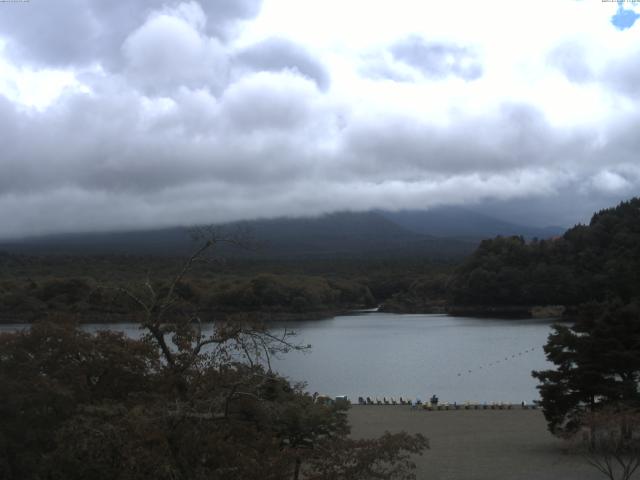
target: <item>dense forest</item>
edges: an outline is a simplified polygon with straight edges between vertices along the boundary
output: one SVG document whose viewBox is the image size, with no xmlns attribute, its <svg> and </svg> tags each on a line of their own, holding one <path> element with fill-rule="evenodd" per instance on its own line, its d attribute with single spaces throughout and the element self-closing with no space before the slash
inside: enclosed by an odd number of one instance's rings
<svg viewBox="0 0 640 480">
<path fill-rule="evenodd" d="M 448 286 L 450 303 L 454 305 L 499 306 L 561 305 L 572 307 L 591 301 L 608 301 L 619 300 L 626 303 L 640 295 L 640 198 L 634 198 L 613 208 L 606 209 L 594 214 L 588 225 L 578 225 L 568 230 L 564 235 L 546 240 L 535 239 L 528 241 L 521 237 L 499 237 L 481 242 L 477 250 L 457 269 Z"/>
<path fill-rule="evenodd" d="M 587 301 L 629 301 L 640 296 L 640 199 L 634 198 L 615 207 L 597 212 L 588 225 L 576 225 L 561 236 L 544 239 L 526 239 L 522 236 L 500 236 L 480 242 L 475 252 L 463 260 L 444 255 L 440 259 L 429 249 L 410 255 L 337 256 L 253 257 L 225 256 L 230 249 L 224 248 L 219 258 L 211 258 L 194 266 L 178 287 L 177 293 L 184 307 L 210 318 L 229 313 L 248 312 L 263 319 L 321 318 L 345 311 L 380 306 L 384 311 L 424 313 L 446 311 L 472 314 L 491 310 L 491 314 L 526 315 L 533 306 L 562 305 L 570 313 Z M 131 301 L 121 291 L 144 276 L 158 289 L 162 290 L 185 256 L 109 254 L 42 255 L 0 252 L 0 321 L 31 321 L 44 315 L 75 314 L 83 321 L 114 321 L 131 320 Z"/>
<path fill-rule="evenodd" d="M 428 260 L 376 259 L 367 260 L 347 259 L 327 261 L 310 259 L 295 261 L 262 261 L 254 259 L 212 259 L 197 264 L 179 284 L 176 292 L 183 307 L 199 313 L 203 319 L 220 318 L 227 314 L 245 312 L 263 320 L 280 319 L 321 318 L 349 310 L 375 307 L 383 303 L 388 310 L 405 311 L 423 311 L 443 307 L 446 281 L 455 264 Z M 132 287 L 141 278 L 148 278 L 155 289 L 163 290 L 184 258 L 149 256 L 102 255 L 72 256 L 54 255 L 38 256 L 0 253 L 0 322 L 29 321 L 58 314 L 73 314 L 81 321 L 105 322 L 135 320 L 131 312 L 131 299 L 123 294 L 123 289 Z"/>
</svg>

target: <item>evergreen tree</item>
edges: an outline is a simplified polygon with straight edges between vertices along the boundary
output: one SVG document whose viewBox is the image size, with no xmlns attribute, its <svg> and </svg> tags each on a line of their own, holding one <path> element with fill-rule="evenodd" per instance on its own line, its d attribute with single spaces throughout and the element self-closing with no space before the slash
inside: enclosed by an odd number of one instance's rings
<svg viewBox="0 0 640 480">
<path fill-rule="evenodd" d="M 556 370 L 534 371 L 533 376 L 542 382 L 538 387 L 542 398 L 541 404 L 551 432 L 560 435 L 573 433 L 582 425 L 585 413 L 598 410 L 610 404 L 634 409 L 640 406 L 640 395 L 638 388 L 640 377 L 640 309 L 637 304 L 604 306 L 591 304 L 583 309 L 580 321 L 571 327 L 557 325 L 548 340 L 545 350 L 548 360 L 556 365 Z"/>
<path fill-rule="evenodd" d="M 554 305 L 577 306 L 590 301 L 608 301 L 612 299 L 619 299 L 627 303 L 640 296 L 640 198 L 634 198 L 613 208 L 603 210 L 593 215 L 589 225 L 578 225 L 568 230 L 562 237 L 546 240 L 525 242 L 522 237 L 500 237 L 482 242 L 472 256 L 458 268 L 450 284 L 449 300 L 456 305 L 496 306 L 503 305 Z"/>
</svg>

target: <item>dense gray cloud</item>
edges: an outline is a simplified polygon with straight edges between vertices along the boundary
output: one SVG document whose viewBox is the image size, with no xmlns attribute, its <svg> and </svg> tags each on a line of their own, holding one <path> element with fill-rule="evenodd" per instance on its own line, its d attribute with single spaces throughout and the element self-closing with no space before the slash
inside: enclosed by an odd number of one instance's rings
<svg viewBox="0 0 640 480">
<path fill-rule="evenodd" d="M 14 5 L 0 10 L 0 31 L 8 42 L 7 52 L 11 58 L 33 63 L 37 65 L 65 66 L 98 62 L 109 68 L 120 64 L 120 49 L 127 36 L 147 19 L 152 12 L 176 7 L 179 2 L 163 0 L 108 1 L 76 0 L 57 0 L 51 3 L 35 2 Z M 208 35 L 223 39 L 232 33 L 237 21 L 255 16 L 259 11 L 262 0 L 214 0 L 197 3 L 193 2 L 182 4 L 183 8 L 199 8 L 205 13 L 207 21 L 203 28 Z"/>
<path fill-rule="evenodd" d="M 541 114 L 533 106 L 506 104 L 494 115 L 470 116 L 451 126 L 437 126 L 422 124 L 409 117 L 385 118 L 362 122 L 349 128 L 347 140 L 349 148 L 356 162 L 358 174 L 376 175 L 383 178 L 391 172 L 401 171 L 410 177 L 435 173 L 446 174 L 456 174 L 477 172 L 488 173 L 523 168 L 532 165 L 551 166 L 559 153 L 568 146 L 575 148 L 581 139 L 578 132 L 574 132 L 570 138 L 558 138 L 552 131 Z"/>
<path fill-rule="evenodd" d="M 442 42 L 430 42 L 418 36 L 413 35 L 395 43 L 390 50 L 394 58 L 407 64 L 419 70 L 426 76 L 436 78 L 443 78 L 451 75 L 456 76 L 468 81 L 480 78 L 483 72 L 482 65 L 474 52 L 469 48 Z"/>
<path fill-rule="evenodd" d="M 505 100 L 487 108 L 459 113 L 444 122 L 416 110 L 384 109 L 384 98 L 373 109 L 365 100 L 333 97 L 330 72 L 312 49 L 276 36 L 238 49 L 232 35 L 240 20 L 257 14 L 259 1 L 176 2 L 172 1 L 102 2 L 62 0 L 26 10 L 11 6 L 17 17 L 0 16 L 0 34 L 7 43 L 5 54 L 16 66 L 69 66 L 84 88 L 69 88 L 45 108 L 29 108 L 0 94 L 0 238 L 38 233 L 162 226 L 284 215 L 306 215 L 338 210 L 422 208 L 448 204 L 483 204 L 513 219 L 530 208 L 529 222 L 564 224 L 639 190 L 640 174 L 637 159 L 640 142 L 635 127 L 640 121 L 638 112 L 617 115 L 616 121 L 595 126 L 553 127 L 540 106 L 523 101 Z M 472 49 L 459 45 L 430 42 L 412 35 L 367 57 L 358 53 L 365 75 L 441 88 L 444 83 L 430 80 L 454 78 L 456 86 L 480 84 L 484 66 Z M 602 74 L 591 73 L 578 45 L 563 44 L 548 55 L 548 61 L 575 82 L 604 82 Z M 621 62 L 605 74 L 621 93 L 634 97 L 639 82 L 631 64 Z M 397 86 L 363 79 L 374 88 Z M 416 85 L 403 85 L 410 92 Z M 563 201 L 563 208 L 550 209 Z"/>
<path fill-rule="evenodd" d="M 36 114 L 18 109 L 0 96 L 0 108 L 3 174 L 0 178 L 0 214 L 3 236 L 59 231 L 153 226 L 228 220 L 261 216 L 313 214 L 337 209 L 420 208 L 445 204 L 474 204 L 485 201 L 515 201 L 520 198 L 564 198 L 567 192 L 589 199 L 589 206 L 630 193 L 640 185 L 640 171 L 632 160 L 640 144 L 631 127 L 606 131 L 607 141 L 595 144 L 588 141 L 593 132 L 577 130 L 562 133 L 550 128 L 541 114 L 532 106 L 507 104 L 493 114 L 471 117 L 452 128 L 440 127 L 405 116 L 378 118 L 351 116 L 329 104 L 311 81 L 292 72 L 261 72 L 242 78 L 217 98 L 205 90 L 183 88 L 170 99 L 163 97 L 151 99 L 131 89 L 101 95 L 75 94 L 60 99 L 55 106 Z M 574 216 L 585 215 L 576 204 L 570 209 Z M 566 211 L 563 217 L 549 215 L 560 223 L 571 216 Z M 600 164 L 602 158 L 611 159 L 606 166 Z M 628 118 L 629 127 L 639 119 Z"/>
<path fill-rule="evenodd" d="M 126 72 L 129 79 L 145 91 L 152 93 L 165 92 L 177 86 L 197 87 L 205 86 L 217 92 L 226 85 L 228 77 L 228 54 L 223 45 L 215 38 L 209 37 L 205 31 L 207 19 L 203 11 L 193 3 L 174 10 L 170 10 L 152 15 L 126 38 L 122 46 L 122 50 L 126 63 Z"/>
<path fill-rule="evenodd" d="M 268 182 L 272 178 L 280 181 L 295 173 L 298 159 L 280 158 L 281 154 L 298 148 L 297 141 L 291 134 L 298 121 L 303 129 L 305 120 L 299 113 L 305 102 L 304 96 L 314 88 L 292 76 L 282 76 L 278 85 L 272 80 L 259 78 L 236 85 L 219 101 L 206 92 L 184 89 L 172 100 L 157 99 L 154 103 L 132 92 L 124 92 L 97 98 L 86 95 L 71 96 L 65 101 L 35 117 L 18 113 L 7 101 L 3 102 L 2 117 L 7 123 L 3 128 L 3 175 L 0 181 L 0 192 L 16 194 L 25 191 L 53 190 L 67 186 L 99 191 L 145 193 L 212 179 L 220 181 L 252 183 Z M 276 127 L 287 131 L 279 136 L 269 134 Z"/>
<path fill-rule="evenodd" d="M 279 71 L 288 69 L 295 70 L 313 80 L 321 90 L 326 90 L 330 85 L 330 76 L 327 70 L 314 56 L 301 46 L 282 38 L 273 37 L 244 49 L 237 54 L 237 60 L 240 65 L 250 70 L 267 71 Z"/>
<path fill-rule="evenodd" d="M 3 8 L 0 12 L 0 30 L 8 43 L 7 51 L 13 58 L 31 61 L 38 64 L 67 65 L 79 62 L 92 62 L 97 53 L 98 45 L 93 40 L 94 36 L 99 35 L 100 22 L 94 14 L 87 0 L 59 0 L 54 8 L 44 8 L 27 3 L 12 5 L 9 9 Z M 117 29 L 120 25 L 113 25 Z M 126 21 L 126 15 L 122 20 Z"/>
</svg>

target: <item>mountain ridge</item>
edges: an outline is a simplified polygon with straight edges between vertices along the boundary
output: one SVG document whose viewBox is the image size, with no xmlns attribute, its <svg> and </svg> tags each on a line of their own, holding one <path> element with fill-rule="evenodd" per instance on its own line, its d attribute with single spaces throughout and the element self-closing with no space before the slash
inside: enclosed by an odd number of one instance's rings
<svg viewBox="0 0 640 480">
<path fill-rule="evenodd" d="M 241 229 L 250 232 L 258 247 L 242 253 L 224 246 L 219 249 L 225 256 L 271 257 L 279 258 L 328 257 L 379 255 L 385 257 L 409 256 L 413 255 L 435 257 L 458 258 L 470 254 L 482 238 L 498 235 L 522 235 L 528 237 L 539 235 L 544 230 L 510 224 L 488 216 L 452 207 L 427 211 L 398 211 L 337 212 L 314 217 L 285 217 L 235 222 L 217 226 L 225 235 Z M 10 241 L 0 241 L 0 249 L 13 253 L 42 254 L 120 254 L 185 255 L 193 248 L 192 227 L 179 226 L 166 228 L 92 233 L 71 233 L 39 236 Z"/>
<path fill-rule="evenodd" d="M 558 226 L 536 227 L 512 223 L 489 215 L 460 207 L 446 206 L 428 210 L 401 210 L 392 212 L 388 211 L 380 211 L 381 214 L 395 223 L 417 233 L 422 233 L 440 237 L 446 237 L 480 239 L 498 236 L 522 236 L 528 239 L 535 238 L 546 238 L 563 234 L 566 229 Z"/>
</svg>

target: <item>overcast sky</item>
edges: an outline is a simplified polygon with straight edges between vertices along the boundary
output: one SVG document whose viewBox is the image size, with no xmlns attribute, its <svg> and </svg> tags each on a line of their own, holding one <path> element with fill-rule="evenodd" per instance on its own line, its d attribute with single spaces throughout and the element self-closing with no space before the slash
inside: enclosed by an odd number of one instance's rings
<svg viewBox="0 0 640 480">
<path fill-rule="evenodd" d="M 344 210 L 427 208 L 443 205 L 461 205 L 487 210 L 519 223 L 571 225 L 594 210 L 638 194 L 640 183 L 640 21 L 635 4 L 582 0 L 431 1 L 417 0 L 208 0 L 179 2 L 158 0 L 33 0 L 24 2 L 0 2 L 0 238 L 45 233 L 162 226 Z"/>
</svg>

